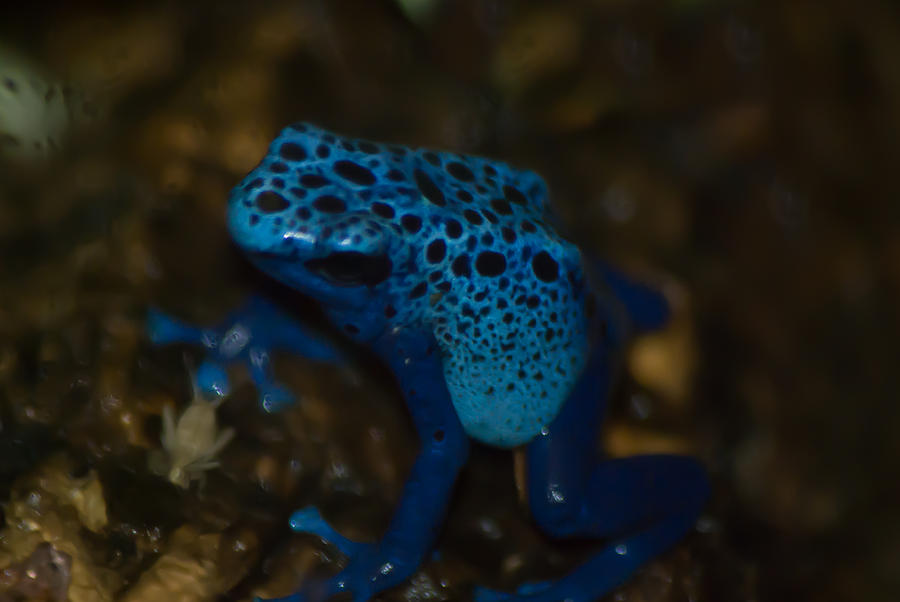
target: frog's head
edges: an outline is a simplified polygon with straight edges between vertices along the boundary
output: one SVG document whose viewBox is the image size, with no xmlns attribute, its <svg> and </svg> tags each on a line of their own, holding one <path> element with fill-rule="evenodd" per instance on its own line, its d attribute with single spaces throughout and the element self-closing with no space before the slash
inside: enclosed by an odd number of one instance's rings
<svg viewBox="0 0 900 602">
<path fill-rule="evenodd" d="M 428 325 L 446 346 L 461 344 L 485 346 L 481 321 L 492 324 L 491 335 L 507 335 L 515 329 L 508 306 L 527 303 L 531 310 L 539 296 L 558 301 L 572 294 L 562 276 L 579 254 L 544 223 L 546 186 L 536 174 L 482 158 L 424 149 L 414 149 L 341 137 L 305 123 L 288 127 L 274 140 L 264 160 L 230 194 L 228 224 L 235 241 L 263 271 L 319 301 L 334 323 L 359 340 L 370 340 L 390 326 Z"/>
<path fill-rule="evenodd" d="M 290 192 L 274 190 L 264 185 L 257 190 L 253 186 L 235 188 L 230 198 L 228 220 L 233 238 L 254 264 L 273 277 L 329 306 L 337 306 L 347 309 L 360 308 L 373 300 L 380 286 L 390 277 L 393 268 L 390 245 L 391 238 L 384 224 L 370 214 L 351 210 L 335 195 L 317 198 L 311 203 L 292 197 Z"/>
<path fill-rule="evenodd" d="M 349 143 L 311 125 L 299 124 L 285 129 L 273 142 L 266 157 L 232 192 L 229 201 L 228 224 L 233 238 L 254 264 L 273 277 L 320 302 L 329 314 L 349 321 L 342 326 L 353 334 L 366 335 L 359 331 L 383 327 L 384 317 L 376 318 L 375 309 L 381 314 L 392 293 L 391 278 L 405 267 L 397 264 L 405 258 L 402 230 L 394 218 L 399 194 L 396 185 L 380 186 L 376 173 L 384 168 L 384 157 L 363 142 L 361 149 L 349 148 Z"/>
</svg>

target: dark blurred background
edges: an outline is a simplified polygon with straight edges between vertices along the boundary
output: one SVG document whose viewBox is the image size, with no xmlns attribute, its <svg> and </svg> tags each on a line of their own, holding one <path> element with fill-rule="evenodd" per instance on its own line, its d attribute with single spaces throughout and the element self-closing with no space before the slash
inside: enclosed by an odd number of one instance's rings
<svg viewBox="0 0 900 602">
<path fill-rule="evenodd" d="M 673 301 L 676 316 L 668 330 L 638 340 L 628 356 L 628 373 L 613 401 L 602 442 L 609 454 L 669 451 L 697 454 L 709 465 L 716 493 L 695 534 L 609 597 L 622 601 L 900 600 L 900 411 L 895 349 L 900 268 L 900 153 L 900 6 L 889 1 L 738 1 L 305 0 L 226 3 L 203 0 L 183 3 L 41 2 L 3 14 L 0 29 L 0 478 L 5 524 L 0 541 L 0 599 L 41 598 L 75 600 L 232 599 L 288 593 L 308 571 L 330 570 L 338 555 L 310 538 L 289 536 L 284 522 L 290 509 L 314 502 L 344 532 L 373 537 L 383 529 L 415 451 L 415 441 L 389 377 L 365 362 L 339 370 L 284 357 L 279 368 L 303 402 L 281 418 L 260 414 L 251 387 L 243 386 L 219 409 L 218 424 L 239 429 L 216 468 L 185 491 L 148 468 L 161 449 L 162 407 L 187 408 L 192 398 L 185 348 L 154 349 L 146 342 L 142 318 L 150 305 L 209 324 L 260 282 L 228 244 L 222 213 L 228 190 L 259 161 L 278 129 L 296 120 L 311 121 L 349 135 L 492 156 L 536 170 L 546 178 L 567 236 L 663 288 Z M 510 588 L 521 581 L 563 572 L 592 545 L 548 542 L 532 526 L 517 499 L 509 455 L 478 449 L 463 480 L 436 557 L 408 584 L 381 599 L 466 600 L 474 582 Z M 47 556 L 31 553 L 42 540 L 70 557 L 71 566 L 44 574 Z"/>
</svg>

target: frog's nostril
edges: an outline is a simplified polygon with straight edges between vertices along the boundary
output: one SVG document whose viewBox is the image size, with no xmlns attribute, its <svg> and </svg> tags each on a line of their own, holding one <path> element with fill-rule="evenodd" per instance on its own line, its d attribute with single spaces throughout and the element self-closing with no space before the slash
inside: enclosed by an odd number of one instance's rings
<svg viewBox="0 0 900 602">
<path fill-rule="evenodd" d="M 279 194 L 272 191 L 265 191 L 256 196 L 255 203 L 257 208 L 264 213 L 276 213 L 282 211 L 291 205 L 289 201 Z"/>
</svg>

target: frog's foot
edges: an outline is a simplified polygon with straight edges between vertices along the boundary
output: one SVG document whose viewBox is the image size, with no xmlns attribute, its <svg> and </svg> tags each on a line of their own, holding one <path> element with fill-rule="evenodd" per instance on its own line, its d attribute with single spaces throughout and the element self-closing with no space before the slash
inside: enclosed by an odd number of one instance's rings
<svg viewBox="0 0 900 602">
<path fill-rule="evenodd" d="M 403 555 L 392 555 L 384 552 L 384 547 L 378 544 L 353 541 L 341 535 L 328 524 L 315 507 L 310 506 L 297 511 L 291 516 L 290 525 L 295 532 L 317 535 L 336 547 L 340 552 L 349 558 L 348 566 L 331 578 L 305 583 L 299 592 L 287 597 L 276 600 L 287 602 L 316 602 L 326 600 L 336 594 L 351 594 L 352 600 L 361 602 L 367 600 L 378 591 L 404 579 L 407 573 L 404 569 L 409 563 L 403 561 Z"/>
<path fill-rule="evenodd" d="M 287 388 L 274 380 L 269 351 L 267 346 L 274 343 L 266 330 L 271 326 L 258 324 L 263 320 L 256 313 L 263 308 L 258 301 L 237 312 L 223 324 L 214 328 L 201 328 L 190 325 L 161 311 L 154 309 L 148 311 L 146 325 L 149 338 L 154 343 L 160 345 L 179 343 L 200 344 L 207 350 L 206 358 L 197 369 L 195 377 L 195 387 L 209 398 L 220 399 L 228 395 L 231 389 L 225 365 L 234 362 L 242 362 L 246 364 L 259 393 L 259 405 L 267 412 L 277 412 L 293 404 L 294 398 Z"/>
<path fill-rule="evenodd" d="M 289 407 L 295 403 L 295 397 L 285 386 L 274 380 L 268 357 L 268 352 L 254 348 L 249 353 L 246 362 L 249 366 L 252 379 L 257 387 L 259 405 L 266 413 L 277 413 Z M 207 358 L 198 368 L 196 375 L 197 388 L 207 396 L 220 399 L 229 394 L 231 389 L 228 377 L 223 365 L 216 361 Z"/>
<path fill-rule="evenodd" d="M 266 413 L 277 413 L 293 405 L 296 400 L 292 393 L 288 389 L 281 385 L 272 382 L 267 384 L 259 389 L 259 405 Z"/>
<path fill-rule="evenodd" d="M 476 587 L 473 592 L 473 599 L 477 602 L 502 602 L 500 601 L 542 600 L 541 595 L 551 588 L 553 582 L 549 581 L 542 581 L 540 582 L 529 583 L 523 584 L 517 588 L 515 594 L 481 587 Z"/>
<path fill-rule="evenodd" d="M 258 394 L 258 405 L 267 413 L 277 413 L 295 404 L 295 398 L 288 388 L 275 380 L 268 350 L 254 346 L 250 348 L 244 356 L 238 358 L 248 365 L 252 379 L 257 388 Z M 207 395 L 220 398 L 230 393 L 230 386 L 227 374 L 221 363 L 212 359 L 208 359 L 198 368 L 196 376 L 198 388 Z"/>
<path fill-rule="evenodd" d="M 266 412 L 276 412 L 292 404 L 294 400 L 287 388 L 275 381 L 271 361 L 271 351 L 275 349 L 292 352 L 313 360 L 335 363 L 341 361 L 342 355 L 334 345 L 314 331 L 302 325 L 296 318 L 273 303 L 258 297 L 252 297 L 245 305 L 229 314 L 220 324 L 211 328 L 195 327 L 156 309 L 149 310 L 146 321 L 149 338 L 156 344 L 188 343 L 202 345 L 207 351 L 207 357 L 197 373 L 198 388 L 208 395 L 220 397 L 228 392 L 228 380 L 223 366 L 235 362 L 242 362 L 248 366 L 252 379 L 258 388 L 260 405 Z"/>
<path fill-rule="evenodd" d="M 278 599 L 293 602 L 324 602 L 339 594 L 343 594 L 342 598 L 356 602 L 366 602 L 385 587 L 381 582 L 387 579 L 391 580 L 391 586 L 395 585 L 393 576 L 398 569 L 391 560 L 378 553 L 377 549 L 374 545 L 368 553 L 351 558 L 347 566 L 336 575 L 328 579 L 305 583 L 299 591 L 287 597 Z M 397 583 L 402 582 L 407 576 L 405 572 L 401 579 L 396 579 Z"/>
<path fill-rule="evenodd" d="M 295 398 L 287 388 L 274 380 L 274 372 L 271 365 L 269 350 L 254 346 L 248 351 L 247 362 L 250 368 L 251 377 L 256 385 L 259 395 L 259 405 L 266 413 L 278 413 L 294 404 Z"/>
<path fill-rule="evenodd" d="M 216 336 L 213 331 L 192 326 L 156 309 L 150 309 L 147 314 L 146 325 L 148 336 L 155 345 L 163 345 L 180 343 L 199 344 L 208 349 L 214 348 L 214 340 Z M 218 361 L 207 358 L 197 369 L 193 376 L 194 393 L 201 392 L 210 399 L 222 399 L 230 393 L 230 384 L 223 365 Z"/>
<path fill-rule="evenodd" d="M 329 542 L 345 555 L 352 558 L 369 549 L 374 544 L 355 542 L 346 538 L 341 535 L 329 525 L 314 506 L 308 506 L 293 513 L 290 518 L 290 528 L 297 533 L 306 533 L 316 535 Z"/>
<path fill-rule="evenodd" d="M 208 360 L 202 363 L 196 370 L 194 377 L 197 390 L 214 399 L 222 399 L 230 394 L 230 383 L 226 372 L 223 366 L 216 362 Z"/>
</svg>

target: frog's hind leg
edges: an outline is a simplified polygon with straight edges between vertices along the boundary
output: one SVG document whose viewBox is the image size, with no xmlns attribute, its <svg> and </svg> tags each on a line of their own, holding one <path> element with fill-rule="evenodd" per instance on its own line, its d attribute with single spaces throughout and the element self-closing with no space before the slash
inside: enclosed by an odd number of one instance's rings
<svg viewBox="0 0 900 602">
<path fill-rule="evenodd" d="M 625 580 L 639 566 L 673 545 L 692 528 L 708 496 L 709 486 L 705 472 L 699 462 L 691 458 L 671 455 L 657 455 L 603 460 L 594 455 L 596 432 L 601 404 L 597 402 L 609 391 L 610 363 L 605 348 L 595 352 L 587 369 L 561 412 L 544 435 L 540 436 L 528 446 L 529 501 L 532 513 L 543 530 L 553 537 L 607 537 L 606 545 L 585 563 L 559 581 L 525 586 L 516 595 L 480 590 L 477 600 L 554 600 L 588 601 L 597 599 Z"/>
<path fill-rule="evenodd" d="M 660 291 L 629 276 L 618 269 L 600 260 L 590 259 L 591 272 L 618 301 L 621 305 L 631 329 L 639 332 L 655 330 L 663 327 L 668 320 L 671 312 L 668 301 Z"/>
<path fill-rule="evenodd" d="M 324 521 L 316 508 L 306 507 L 290 517 L 293 531 L 317 535 L 329 541 L 350 557 L 345 569 L 324 582 L 308 582 L 301 592 L 282 600 L 294 602 L 308 602 L 327 599 L 332 594 L 352 595 L 352 600 L 363 601 L 383 590 L 403 582 L 415 571 L 427 554 L 439 532 L 456 479 L 468 455 L 468 439 L 456 413 L 444 380 L 442 360 L 432 337 L 407 328 L 386 333 L 374 347 L 388 363 L 396 376 L 420 439 L 420 448 L 391 521 L 381 540 L 376 543 L 356 542 L 343 537 Z"/>
</svg>

